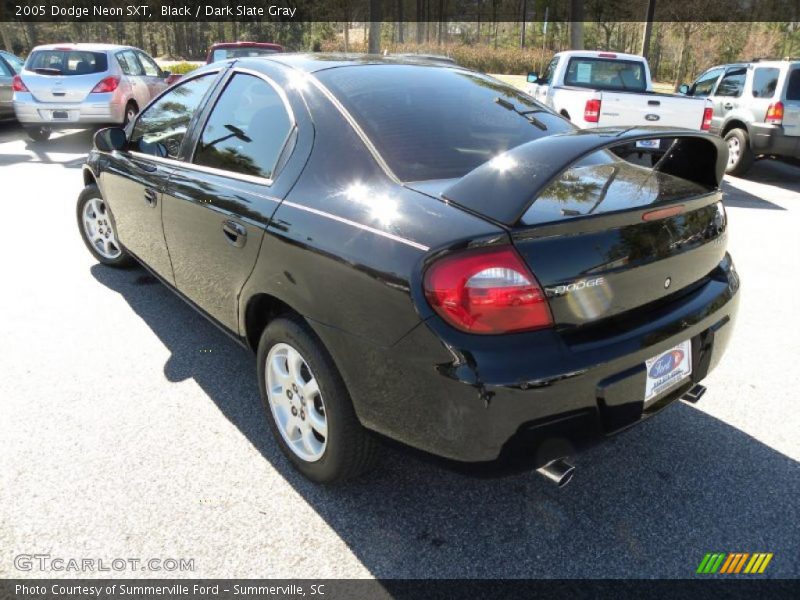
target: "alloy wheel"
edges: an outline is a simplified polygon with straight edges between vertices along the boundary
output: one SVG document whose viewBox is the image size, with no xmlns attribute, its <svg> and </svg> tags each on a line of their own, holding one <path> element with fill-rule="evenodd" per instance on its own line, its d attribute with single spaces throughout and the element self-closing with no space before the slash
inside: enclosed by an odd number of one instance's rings
<svg viewBox="0 0 800 600">
<path fill-rule="evenodd" d="M 99 254 L 107 259 L 115 259 L 119 257 L 122 251 L 117 240 L 111 218 L 104 201 L 98 198 L 91 198 L 85 203 L 83 211 L 83 221 L 84 231 L 87 239 Z"/>
<path fill-rule="evenodd" d="M 741 152 L 741 146 L 738 138 L 734 137 L 730 137 L 727 142 L 729 154 L 728 159 L 728 166 L 729 168 L 734 166 L 738 163 Z"/>
<path fill-rule="evenodd" d="M 327 445 L 328 425 L 325 407 L 317 381 L 304 358 L 295 348 L 285 343 L 278 343 L 271 348 L 266 359 L 266 389 L 273 418 L 283 439 L 295 455 L 306 462 L 315 462 L 323 456 Z"/>
</svg>

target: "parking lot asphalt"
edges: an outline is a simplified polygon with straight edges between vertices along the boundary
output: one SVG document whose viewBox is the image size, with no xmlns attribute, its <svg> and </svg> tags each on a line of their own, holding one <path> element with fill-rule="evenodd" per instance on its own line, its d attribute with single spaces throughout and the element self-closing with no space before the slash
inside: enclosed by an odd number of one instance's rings
<svg viewBox="0 0 800 600">
<path fill-rule="evenodd" d="M 677 403 L 635 429 L 577 457 L 574 482 L 559 490 L 532 472 L 499 479 L 475 479 L 396 448 L 388 448 L 377 471 L 345 486 L 317 487 L 295 474 L 271 438 L 259 403 L 253 358 L 139 268 L 120 272 L 96 264 L 79 240 L 74 206 L 82 185 L 80 166 L 92 138 L 88 132 L 59 132 L 48 143 L 27 142 L 18 126 L 0 123 L 0 191 L 5 222 L 0 247 L 4 279 L 0 301 L 0 577 L 98 576 L 94 573 L 19 571 L 13 561 L 19 553 L 110 560 L 117 557 L 194 559 L 194 572 L 121 571 L 117 576 L 274 577 L 691 577 L 706 552 L 774 552 L 766 577 L 800 577 L 800 366 L 800 283 L 800 169 L 772 161 L 759 162 L 746 179 L 726 179 L 725 198 L 730 220 L 730 248 L 743 282 L 741 308 L 732 344 L 720 367 L 705 381 L 709 391 L 697 405 Z"/>
</svg>

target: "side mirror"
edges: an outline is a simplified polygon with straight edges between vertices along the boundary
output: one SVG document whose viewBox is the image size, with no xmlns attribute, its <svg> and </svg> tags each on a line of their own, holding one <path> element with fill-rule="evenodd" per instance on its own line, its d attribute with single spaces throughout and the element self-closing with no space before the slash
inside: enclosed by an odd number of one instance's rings
<svg viewBox="0 0 800 600">
<path fill-rule="evenodd" d="M 94 137 L 94 146 L 98 151 L 107 152 L 120 151 L 125 149 L 127 145 L 127 137 L 125 131 L 119 127 L 112 127 L 98 130 Z"/>
<path fill-rule="evenodd" d="M 684 83 L 679 86 L 678 90 L 680 94 L 684 94 L 684 95 L 688 94 L 690 89 L 689 85 Z"/>
<path fill-rule="evenodd" d="M 161 71 L 160 77 L 164 79 L 168 79 L 173 74 L 169 71 Z"/>
<path fill-rule="evenodd" d="M 536 72 L 528 72 L 527 77 L 527 82 L 530 83 L 535 83 L 539 81 L 539 78 Z"/>
</svg>

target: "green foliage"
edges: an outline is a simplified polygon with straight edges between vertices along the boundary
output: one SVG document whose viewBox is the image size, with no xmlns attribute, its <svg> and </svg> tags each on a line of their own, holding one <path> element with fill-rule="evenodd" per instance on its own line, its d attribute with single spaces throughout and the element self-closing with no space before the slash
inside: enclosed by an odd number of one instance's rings
<svg viewBox="0 0 800 600">
<path fill-rule="evenodd" d="M 200 66 L 198 63 L 183 62 L 175 63 L 169 63 L 165 65 L 162 65 L 162 68 L 174 74 L 184 75 L 194 70 Z"/>
</svg>

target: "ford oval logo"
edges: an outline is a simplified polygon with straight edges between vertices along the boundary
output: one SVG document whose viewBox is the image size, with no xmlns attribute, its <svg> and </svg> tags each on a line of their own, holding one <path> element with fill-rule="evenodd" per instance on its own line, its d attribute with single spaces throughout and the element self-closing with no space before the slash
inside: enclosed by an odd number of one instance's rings
<svg viewBox="0 0 800 600">
<path fill-rule="evenodd" d="M 660 120 L 660 116 L 656 114 L 649 114 L 645 115 L 645 119 L 652 122 Z"/>
<path fill-rule="evenodd" d="M 659 378 L 663 377 L 671 372 L 679 366 L 684 357 L 684 352 L 681 350 L 674 350 L 660 358 L 652 365 L 649 371 L 649 376 L 652 378 Z"/>
</svg>

